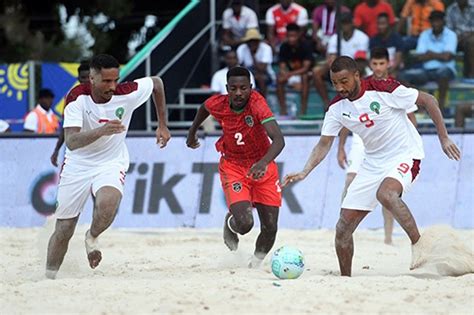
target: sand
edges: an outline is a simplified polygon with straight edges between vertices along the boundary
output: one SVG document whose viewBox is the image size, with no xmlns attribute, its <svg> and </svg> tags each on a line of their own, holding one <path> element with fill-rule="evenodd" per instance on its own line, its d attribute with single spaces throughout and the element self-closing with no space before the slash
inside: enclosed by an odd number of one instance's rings
<svg viewBox="0 0 474 315">
<path fill-rule="evenodd" d="M 280 230 L 274 249 L 283 245 L 295 246 L 304 252 L 307 270 L 297 280 L 278 280 L 271 274 L 268 257 L 261 269 L 251 270 L 246 267 L 258 229 L 242 238 L 238 253 L 229 253 L 222 242 L 220 230 L 171 229 L 147 230 L 111 229 L 102 236 L 103 261 L 95 271 L 88 267 L 83 242 L 86 226 L 79 226 L 70 245 L 69 252 L 56 280 L 48 280 L 43 277 L 45 247 L 49 232 L 46 228 L 12 229 L 0 228 L 0 273 L 0 314 L 51 314 L 55 313 L 80 314 L 245 314 L 280 313 L 291 314 L 365 313 L 474 314 L 474 273 L 458 277 L 441 277 L 427 270 L 410 271 L 411 249 L 408 240 L 402 232 L 396 231 L 393 245 L 384 245 L 382 230 L 360 230 L 355 233 L 355 255 L 352 278 L 340 277 L 334 247 L 334 230 L 314 230 L 308 231 Z M 473 250 L 474 230 L 458 230 L 455 234 Z"/>
</svg>

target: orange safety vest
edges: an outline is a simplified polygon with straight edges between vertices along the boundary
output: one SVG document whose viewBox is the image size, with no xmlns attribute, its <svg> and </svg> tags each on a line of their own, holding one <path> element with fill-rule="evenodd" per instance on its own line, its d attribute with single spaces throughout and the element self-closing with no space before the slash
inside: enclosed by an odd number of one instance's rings
<svg viewBox="0 0 474 315">
<path fill-rule="evenodd" d="M 54 133 L 58 130 L 59 124 L 59 122 L 55 114 L 51 115 L 51 122 L 48 118 L 48 113 L 43 113 L 45 112 L 38 108 L 36 108 L 32 111 L 35 112 L 38 118 L 38 123 L 36 132 L 39 134 L 50 134 Z"/>
</svg>

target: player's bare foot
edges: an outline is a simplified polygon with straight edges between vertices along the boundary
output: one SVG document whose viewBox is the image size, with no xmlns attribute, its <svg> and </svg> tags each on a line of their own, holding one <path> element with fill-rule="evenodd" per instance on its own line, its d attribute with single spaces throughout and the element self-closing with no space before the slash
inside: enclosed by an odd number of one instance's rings
<svg viewBox="0 0 474 315">
<path fill-rule="evenodd" d="M 58 270 L 52 270 L 46 269 L 45 274 L 46 278 L 53 280 L 55 279 L 57 274 Z"/>
<path fill-rule="evenodd" d="M 263 261 L 263 258 L 256 257 L 255 255 L 252 255 L 249 260 L 248 265 L 249 268 L 252 269 L 256 269 L 260 267 Z"/>
<path fill-rule="evenodd" d="M 89 262 L 90 268 L 94 269 L 98 266 L 102 258 L 101 252 L 99 249 L 98 242 L 97 238 L 95 238 L 90 234 L 90 230 L 88 230 L 85 235 L 85 243 L 86 251 Z"/>
<path fill-rule="evenodd" d="M 99 264 L 102 258 L 101 252 L 97 250 L 91 251 L 93 252 L 88 253 L 88 258 L 90 267 L 93 269 L 95 269 Z"/>
<path fill-rule="evenodd" d="M 385 239 L 384 242 L 386 245 L 393 245 L 392 240 L 390 239 Z"/>
<path fill-rule="evenodd" d="M 238 247 L 238 241 L 239 243 L 238 235 L 230 229 L 229 224 L 228 222 L 231 216 L 229 212 L 226 216 L 224 225 L 223 234 L 224 242 L 228 248 L 232 251 L 236 251 Z"/>
</svg>

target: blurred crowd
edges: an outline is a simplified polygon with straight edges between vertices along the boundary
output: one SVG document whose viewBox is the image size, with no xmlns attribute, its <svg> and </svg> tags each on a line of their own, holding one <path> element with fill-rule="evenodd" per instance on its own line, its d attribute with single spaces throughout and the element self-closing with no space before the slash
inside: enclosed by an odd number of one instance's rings
<svg viewBox="0 0 474 315">
<path fill-rule="evenodd" d="M 390 75 L 406 85 L 420 87 L 430 82 L 436 82 L 440 107 L 446 117 L 455 116 L 457 107 L 460 111 L 472 115 L 472 104 L 463 104 L 454 108 L 448 104 L 447 93 L 450 86 L 455 80 L 474 83 L 474 5 L 467 0 L 456 0 L 446 8 L 441 0 L 407 0 L 399 15 L 395 14 L 391 4 L 383 0 L 365 0 L 352 9 L 341 5 L 339 18 L 341 31 L 340 54 L 349 56 L 356 60 L 364 77 L 373 73 L 369 65 L 370 51 L 375 48 L 383 47 L 389 52 Z M 307 116 L 309 88 L 313 85 L 321 100 L 321 107 L 327 107 L 330 101 L 328 90 L 330 86 L 329 67 L 338 54 L 336 0 L 327 0 L 310 11 L 293 0 L 279 0 L 265 12 L 264 25 L 260 24 L 257 13 L 245 5 L 243 0 L 233 0 L 223 14 L 220 47 L 227 68 L 240 64 L 251 70 L 258 90 L 265 96 L 270 86 L 275 88 L 279 104 L 278 119 L 294 119 Z M 297 113 L 288 112 L 285 95 L 288 87 L 301 92 L 301 105 Z M 217 92 L 226 93 L 222 74 L 214 77 L 210 88 Z"/>
</svg>

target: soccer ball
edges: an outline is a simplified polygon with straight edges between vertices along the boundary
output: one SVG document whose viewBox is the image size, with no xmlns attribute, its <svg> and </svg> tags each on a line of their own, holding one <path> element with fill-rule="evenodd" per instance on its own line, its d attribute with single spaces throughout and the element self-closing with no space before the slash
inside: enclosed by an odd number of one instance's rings
<svg viewBox="0 0 474 315">
<path fill-rule="evenodd" d="M 273 274 L 277 277 L 281 279 L 296 279 L 303 273 L 304 269 L 304 257 L 301 251 L 295 248 L 288 246 L 283 246 L 275 251 L 272 256 L 271 262 L 271 266 Z"/>
</svg>

